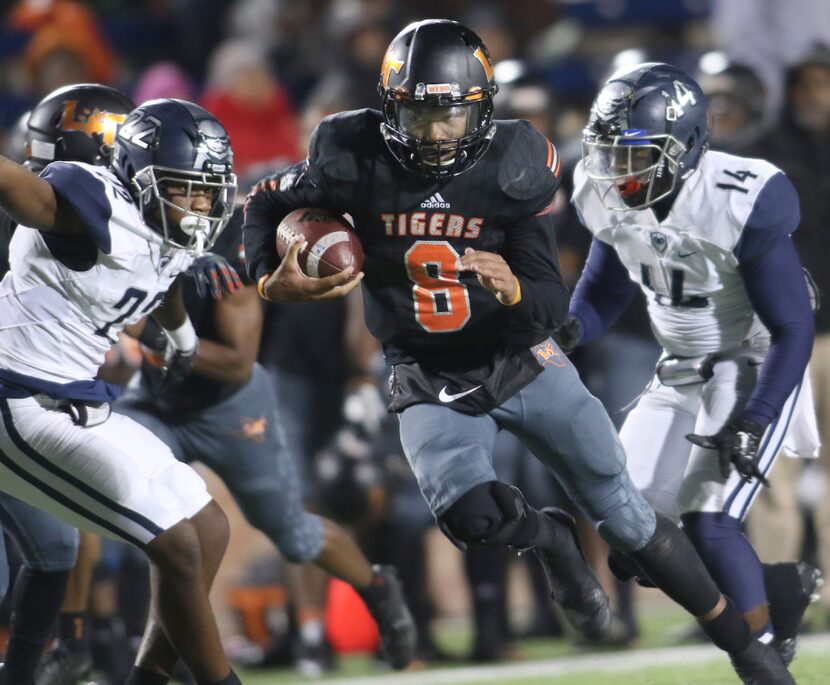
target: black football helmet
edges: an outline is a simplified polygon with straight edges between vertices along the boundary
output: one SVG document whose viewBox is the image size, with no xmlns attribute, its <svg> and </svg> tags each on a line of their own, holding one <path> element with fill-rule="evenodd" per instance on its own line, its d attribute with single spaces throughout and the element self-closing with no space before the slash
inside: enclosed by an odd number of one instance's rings
<svg viewBox="0 0 830 685">
<path fill-rule="evenodd" d="M 77 84 L 59 88 L 48 95 L 35 106 L 28 117 L 26 134 L 25 165 L 37 173 L 52 161 L 77 161 L 97 165 L 108 165 L 111 161 L 111 155 L 117 129 L 126 119 L 128 113 L 136 107 L 131 99 L 111 87 L 97 84 Z"/>
<path fill-rule="evenodd" d="M 474 32 L 458 22 L 440 19 L 431 19 L 410 24 L 392 40 L 382 64 L 378 88 L 382 98 L 383 122 L 380 129 L 391 153 L 405 168 L 436 179 L 457 175 L 471 168 L 487 149 L 496 129 L 492 121 L 493 97 L 497 90 L 487 48 Z"/>
<path fill-rule="evenodd" d="M 669 64 L 657 63 L 644 63 L 615 72 L 601 88 L 592 106 L 588 124 L 583 133 L 583 161 L 585 172 L 606 207 L 613 210 L 642 209 L 672 195 L 696 168 L 708 144 L 709 128 L 706 99 L 699 85 L 683 71 Z"/>
<path fill-rule="evenodd" d="M 236 176 L 232 172 L 233 155 L 227 133 L 221 123 L 205 109 L 187 101 L 172 99 L 151 100 L 134 109 L 117 133 L 112 165 L 134 195 L 145 221 L 167 241 L 196 255 L 211 248 L 231 217 L 237 186 Z M 178 225 L 169 220 L 166 209 L 182 210 L 170 200 L 170 188 L 183 189 L 188 204 L 193 193 L 207 190 L 211 197 L 211 210 L 207 216 L 187 209 Z"/>
</svg>

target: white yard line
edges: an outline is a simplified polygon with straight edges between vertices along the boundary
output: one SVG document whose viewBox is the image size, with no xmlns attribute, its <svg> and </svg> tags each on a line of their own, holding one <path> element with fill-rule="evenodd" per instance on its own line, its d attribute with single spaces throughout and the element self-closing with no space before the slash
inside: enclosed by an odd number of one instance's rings
<svg viewBox="0 0 830 685">
<path fill-rule="evenodd" d="M 406 672 L 353 678 L 326 680 L 335 685 L 456 685 L 466 683 L 514 679 L 525 677 L 549 677 L 589 672 L 630 671 L 648 667 L 690 664 L 697 664 L 703 661 L 724 658 L 722 652 L 710 645 L 698 645 L 655 649 L 597 653 L 547 660 Z M 830 651 L 830 633 L 799 637 L 799 653 Z"/>
</svg>

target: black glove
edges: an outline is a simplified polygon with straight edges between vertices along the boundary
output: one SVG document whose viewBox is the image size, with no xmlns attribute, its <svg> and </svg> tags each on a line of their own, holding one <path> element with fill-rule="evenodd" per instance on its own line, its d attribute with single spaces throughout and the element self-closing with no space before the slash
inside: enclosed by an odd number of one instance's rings
<svg viewBox="0 0 830 685">
<path fill-rule="evenodd" d="M 242 282 L 233 266 L 222 256 L 207 252 L 195 259 L 185 273 L 194 279 L 197 293 L 202 298 L 206 297 L 209 292 L 214 299 L 220 299 L 224 295 L 232 295 L 243 287 Z"/>
<path fill-rule="evenodd" d="M 565 354 L 569 354 L 579 345 L 580 339 L 579 324 L 576 318 L 571 317 L 553 331 L 552 336 L 554 340 Z"/>
<path fill-rule="evenodd" d="M 165 356 L 165 365 L 162 370 L 165 390 L 181 383 L 192 372 L 194 361 L 198 351 L 198 340 L 196 346 L 192 349 L 187 351 L 177 350 L 170 345 Z"/>
<path fill-rule="evenodd" d="M 695 445 L 708 449 L 718 450 L 721 472 L 724 478 L 728 478 L 732 465 L 746 482 L 756 477 L 763 485 L 769 487 L 769 483 L 758 467 L 758 450 L 764 430 L 757 422 L 743 418 L 739 418 L 727 424 L 716 434 L 711 436 L 703 436 L 696 434 L 687 434 L 686 438 Z"/>
<path fill-rule="evenodd" d="M 157 395 L 180 383 L 191 373 L 195 357 L 198 350 L 198 343 L 192 350 L 182 351 L 174 348 L 163 328 L 149 316 L 139 337 L 140 346 L 145 363 L 142 370 L 143 375 L 148 384 L 152 394 Z"/>
</svg>

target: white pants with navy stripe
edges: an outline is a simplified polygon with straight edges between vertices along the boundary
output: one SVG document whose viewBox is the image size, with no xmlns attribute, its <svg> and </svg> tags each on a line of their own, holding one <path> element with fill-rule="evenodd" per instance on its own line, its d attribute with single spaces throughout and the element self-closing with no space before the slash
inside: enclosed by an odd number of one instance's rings
<svg viewBox="0 0 830 685">
<path fill-rule="evenodd" d="M 211 499 L 203 479 L 190 467 L 177 461 L 167 446 L 147 429 L 125 416 L 115 413 L 103 424 L 88 429 L 75 425 L 68 414 L 41 406 L 34 398 L 0 399 L 0 489 L 5 491 L 80 528 L 142 546 L 177 523 L 198 513 Z"/>
<path fill-rule="evenodd" d="M 760 486 L 756 479 L 748 483 L 733 470 L 727 479 L 722 478 L 716 451 L 693 446 L 684 436 L 689 433 L 713 435 L 742 410 L 756 383 L 760 369 L 757 353 L 747 352 L 719 362 L 714 366 L 714 375 L 708 382 L 691 385 L 670 387 L 661 384 L 656 377 L 627 418 L 621 430 L 621 439 L 627 455 L 629 472 L 634 483 L 657 511 L 676 520 L 683 514 L 691 512 L 722 512 L 740 520 L 745 517 Z M 795 388 L 776 420 L 766 430 L 759 451 L 759 468 L 768 474 L 783 446 L 792 456 L 815 456 L 819 443 L 809 378 Z"/>
</svg>

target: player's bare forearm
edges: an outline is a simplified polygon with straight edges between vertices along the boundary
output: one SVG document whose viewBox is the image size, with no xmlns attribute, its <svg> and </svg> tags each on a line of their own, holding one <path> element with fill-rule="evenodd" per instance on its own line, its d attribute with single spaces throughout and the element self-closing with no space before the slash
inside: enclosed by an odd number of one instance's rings
<svg viewBox="0 0 830 685">
<path fill-rule="evenodd" d="M 263 314 L 262 308 L 254 286 L 247 286 L 233 295 L 216 302 L 214 312 L 214 324 L 217 340 L 201 339 L 198 352 L 194 361 L 193 372 L 221 382 L 236 384 L 245 383 L 250 377 L 257 357 L 261 335 Z"/>
<path fill-rule="evenodd" d="M 15 222 L 22 225 L 46 231 L 54 231 L 58 209 L 57 198 L 50 184 L 24 167 L 0 156 L 0 204 Z"/>
<path fill-rule="evenodd" d="M 153 311 L 152 315 L 156 320 L 164 329 L 169 330 L 177 329 L 184 324 L 188 317 L 183 301 L 180 282 L 176 280 L 166 294 L 162 303 L 157 309 Z"/>
<path fill-rule="evenodd" d="M 372 373 L 372 364 L 380 350 L 380 342 L 370 333 L 365 321 L 362 295 L 358 292 L 354 292 L 347 296 L 346 347 L 353 380 L 363 380 L 370 378 L 374 383 L 374 377 Z"/>
</svg>

